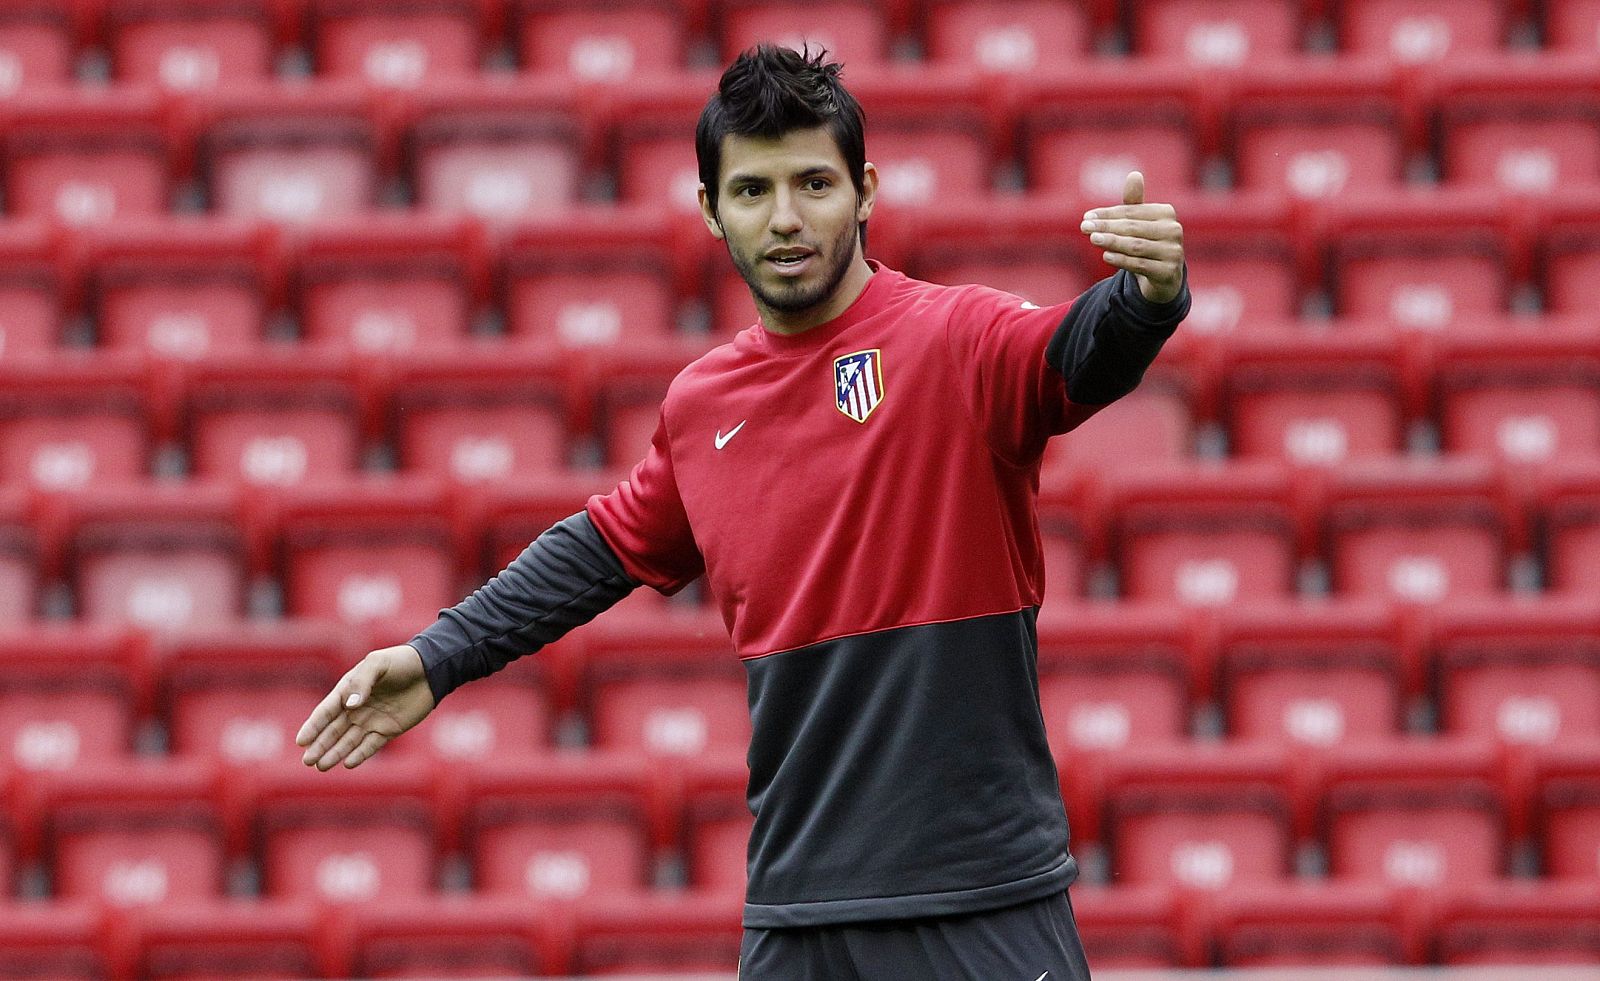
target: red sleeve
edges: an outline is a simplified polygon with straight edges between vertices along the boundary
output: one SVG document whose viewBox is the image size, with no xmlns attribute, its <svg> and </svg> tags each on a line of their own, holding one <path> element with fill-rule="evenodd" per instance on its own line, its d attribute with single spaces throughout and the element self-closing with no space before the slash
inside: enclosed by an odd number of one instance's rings
<svg viewBox="0 0 1600 981">
<path fill-rule="evenodd" d="M 608 494 L 591 496 L 586 508 L 591 520 L 630 576 L 666 594 L 674 593 L 700 576 L 704 569 L 703 559 L 695 544 L 673 471 L 663 415 L 644 459 Z"/>
</svg>

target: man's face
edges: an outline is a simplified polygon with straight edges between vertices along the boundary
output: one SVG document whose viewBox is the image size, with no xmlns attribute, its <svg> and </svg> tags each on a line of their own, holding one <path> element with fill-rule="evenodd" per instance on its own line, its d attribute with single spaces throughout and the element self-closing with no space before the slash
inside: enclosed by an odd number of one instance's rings
<svg viewBox="0 0 1600 981">
<path fill-rule="evenodd" d="M 790 131 L 777 140 L 729 135 L 723 140 L 717 213 L 711 214 L 708 197 L 701 191 L 702 209 L 709 229 L 726 241 L 732 260 L 760 307 L 790 317 L 827 305 L 857 257 L 859 245 L 858 223 L 870 214 L 877 174 L 869 163 L 862 196 L 858 198 L 841 153 L 826 127 Z"/>
</svg>

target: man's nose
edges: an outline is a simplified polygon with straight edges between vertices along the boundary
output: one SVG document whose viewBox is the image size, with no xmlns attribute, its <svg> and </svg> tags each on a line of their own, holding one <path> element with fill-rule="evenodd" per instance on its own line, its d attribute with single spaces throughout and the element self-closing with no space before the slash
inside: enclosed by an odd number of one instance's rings
<svg viewBox="0 0 1600 981">
<path fill-rule="evenodd" d="M 798 209 L 795 196 L 787 190 L 779 190 L 774 197 L 774 206 L 770 221 L 771 231 L 779 235 L 789 235 L 798 232 L 804 225 Z"/>
</svg>

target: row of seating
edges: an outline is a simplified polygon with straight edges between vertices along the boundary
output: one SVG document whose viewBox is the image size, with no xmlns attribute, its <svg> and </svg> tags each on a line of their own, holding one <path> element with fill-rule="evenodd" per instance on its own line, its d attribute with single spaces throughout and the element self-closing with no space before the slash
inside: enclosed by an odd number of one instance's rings
<svg viewBox="0 0 1600 981">
<path fill-rule="evenodd" d="M 1064 0 L 1021 6 L 986 0 L 835 0 L 819 10 L 798 11 L 770 0 L 643 0 L 558 4 L 544 0 L 395 2 L 353 5 L 336 0 L 255 0 L 246 3 L 199 5 L 151 0 L 130 4 L 93 0 L 51 4 L 14 3 L 0 22 L 0 58 L 6 91 L 71 80 L 85 52 L 99 52 L 108 64 L 97 69 L 119 82 L 148 83 L 185 91 L 268 77 L 278 70 L 305 71 L 290 54 L 308 56 L 317 75 L 363 79 L 382 86 L 413 87 L 510 61 L 524 69 L 615 83 L 643 70 L 680 67 L 719 57 L 725 61 L 759 40 L 821 43 L 851 66 L 892 63 L 912 54 L 932 61 L 970 64 L 991 71 L 1018 72 L 1074 64 L 1099 51 L 1129 49 L 1139 54 L 1221 68 L 1326 45 L 1414 64 L 1540 42 L 1548 50 L 1594 53 L 1600 46 L 1600 8 L 1588 0 L 1456 0 L 1446 3 L 1423 0 L 1236 0 L 1224 4 L 1158 0 L 1123 5 L 1107 0 Z"/>
<path fill-rule="evenodd" d="M 992 79 L 961 69 L 861 72 L 850 83 L 872 122 L 868 151 L 881 172 L 885 206 L 926 204 L 1016 186 L 1101 197 L 1117 193 L 1127 169 L 1145 168 L 1152 190 L 1227 185 L 1317 199 L 1353 190 L 1403 187 L 1412 158 L 1426 155 L 1444 185 L 1503 189 L 1534 196 L 1600 183 L 1600 137 L 1588 104 L 1600 73 L 1594 56 L 1487 57 L 1418 75 L 1383 62 L 1348 58 L 1266 60 L 1221 77 L 1156 60 Z M 178 98 L 142 88 L 40 92 L 0 103 L 7 213 L 85 225 L 178 209 L 296 221 L 339 217 L 397 201 L 504 222 L 587 199 L 662 204 L 693 213 L 697 178 L 690 137 L 716 73 L 673 73 L 610 90 L 536 78 L 491 82 L 445 81 L 402 95 L 337 81 L 234 87 Z"/>
</svg>

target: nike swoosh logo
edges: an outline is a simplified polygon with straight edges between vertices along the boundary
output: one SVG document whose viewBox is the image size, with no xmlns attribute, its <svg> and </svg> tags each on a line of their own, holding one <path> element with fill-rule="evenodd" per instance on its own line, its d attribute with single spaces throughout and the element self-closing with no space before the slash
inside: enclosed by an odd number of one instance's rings
<svg viewBox="0 0 1600 981">
<path fill-rule="evenodd" d="M 1043 981 L 1048 976 L 1049 972 L 1048 970 L 1042 974 L 1034 981 Z"/>
<path fill-rule="evenodd" d="M 1036 310 L 1041 308 L 1038 305 L 1030 301 L 1025 301 L 1020 305 L 1020 309 L 1025 310 Z"/>
<path fill-rule="evenodd" d="M 719 429 L 715 437 L 715 448 L 720 451 L 744 426 L 747 420 L 743 420 L 725 435 Z"/>
</svg>

